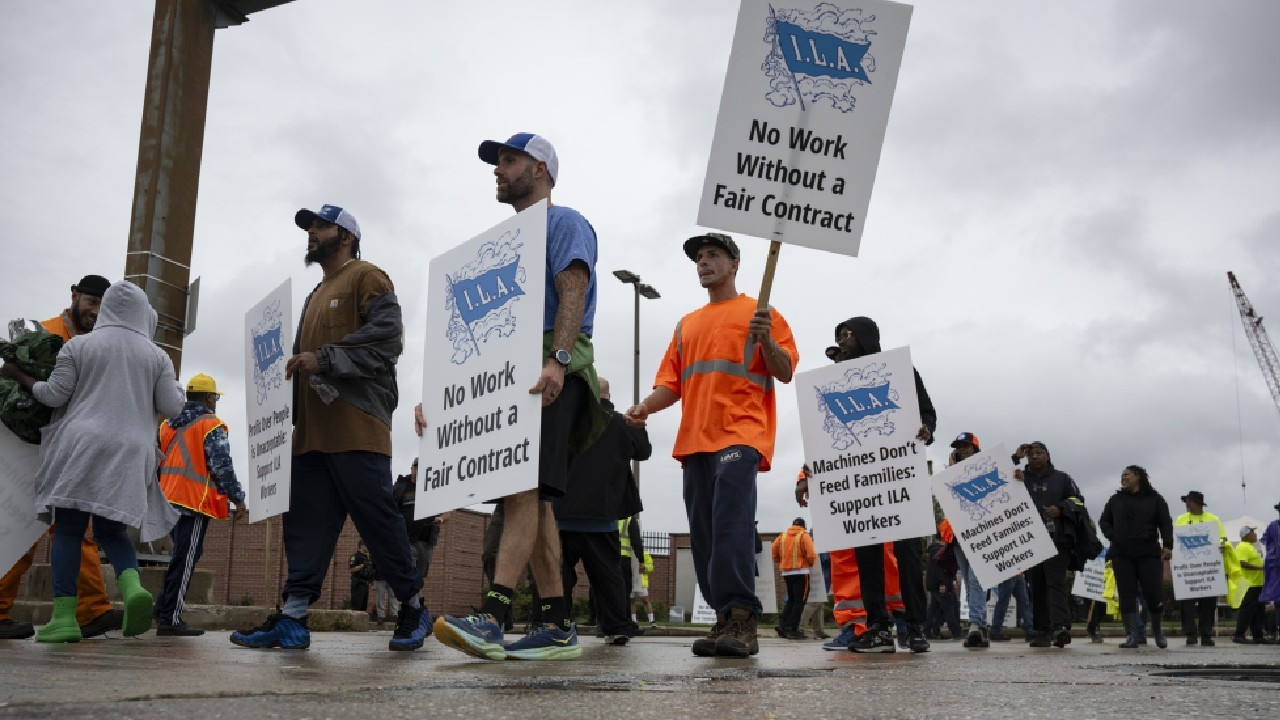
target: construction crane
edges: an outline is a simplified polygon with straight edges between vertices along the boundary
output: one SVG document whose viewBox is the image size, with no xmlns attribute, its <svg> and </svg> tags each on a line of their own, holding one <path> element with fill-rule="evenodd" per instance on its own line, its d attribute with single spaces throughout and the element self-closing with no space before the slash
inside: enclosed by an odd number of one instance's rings
<svg viewBox="0 0 1280 720">
<path fill-rule="evenodd" d="M 1262 371 L 1265 380 L 1278 410 L 1280 410 L 1280 361 L 1274 348 L 1262 323 L 1263 318 L 1257 315 L 1251 303 L 1232 272 L 1228 270 L 1227 275 L 1241 318 L 1244 330 Z"/>
</svg>

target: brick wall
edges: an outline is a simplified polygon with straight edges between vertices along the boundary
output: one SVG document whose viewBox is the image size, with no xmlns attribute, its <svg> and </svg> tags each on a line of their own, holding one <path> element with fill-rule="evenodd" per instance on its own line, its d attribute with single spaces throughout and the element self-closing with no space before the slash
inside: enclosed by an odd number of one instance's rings
<svg viewBox="0 0 1280 720">
<path fill-rule="evenodd" d="M 281 539 L 281 517 L 255 523 L 211 522 L 199 568 L 214 572 L 212 596 L 214 604 L 273 606 L 280 602 L 280 591 L 287 571 Z M 466 614 L 478 607 L 484 584 L 481 557 L 484 532 L 488 521 L 488 514 L 464 509 L 452 512 L 441 527 L 440 537 L 424 589 L 424 596 L 432 613 Z M 340 609 L 350 598 L 348 559 L 355 550 L 358 537 L 353 524 L 348 519 L 339 537 L 317 608 Z M 650 600 L 670 607 L 674 602 L 676 574 L 675 550 L 689 548 L 689 534 L 671 534 L 671 555 L 653 555 L 655 569 L 650 578 Z M 573 592 L 575 598 L 585 597 L 590 586 L 582 571 Z M 48 541 L 45 535 L 37 549 L 36 561 L 48 563 Z M 781 577 L 774 571 L 775 593 L 780 598 L 786 594 Z M 766 548 L 777 534 L 760 534 Z"/>
</svg>

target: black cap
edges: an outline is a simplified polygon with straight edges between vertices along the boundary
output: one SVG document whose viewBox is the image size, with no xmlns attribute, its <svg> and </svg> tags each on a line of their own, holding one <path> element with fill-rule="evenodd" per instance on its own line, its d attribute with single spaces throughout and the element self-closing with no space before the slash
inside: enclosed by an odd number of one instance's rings
<svg viewBox="0 0 1280 720">
<path fill-rule="evenodd" d="M 792 524 L 796 526 L 802 527 L 806 527 L 806 521 L 801 517 L 796 517 Z"/>
<path fill-rule="evenodd" d="M 1197 503 L 1201 505 L 1205 505 L 1203 492 L 1193 490 L 1188 492 L 1187 494 L 1181 497 L 1181 501 L 1186 502 L 1189 500 Z"/>
<path fill-rule="evenodd" d="M 970 445 L 977 449 L 981 447 L 979 439 L 971 432 L 961 432 L 951 444 L 951 448 L 957 448 L 966 445 Z"/>
<path fill-rule="evenodd" d="M 687 256 L 696 262 L 698 250 L 707 245 L 711 245 L 719 247 L 729 254 L 732 259 L 740 261 L 740 252 L 734 240 L 726 234 L 714 232 L 710 232 L 705 234 L 692 237 L 685 241 L 683 248 Z"/>
<path fill-rule="evenodd" d="M 79 283 L 71 286 L 71 290 L 78 293 L 95 297 L 101 298 L 112 283 L 104 277 L 90 274 L 83 277 Z"/>
</svg>

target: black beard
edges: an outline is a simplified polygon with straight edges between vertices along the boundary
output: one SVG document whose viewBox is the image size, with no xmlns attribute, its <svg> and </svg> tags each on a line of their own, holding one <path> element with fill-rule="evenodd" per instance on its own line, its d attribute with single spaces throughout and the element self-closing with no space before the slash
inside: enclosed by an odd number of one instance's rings
<svg viewBox="0 0 1280 720">
<path fill-rule="evenodd" d="M 530 196 L 534 192 L 533 167 L 529 167 L 521 176 L 508 183 L 505 193 L 498 191 L 497 198 L 499 202 L 513 205 Z"/>
<path fill-rule="evenodd" d="M 81 312 L 75 305 L 70 310 L 70 315 L 74 328 L 78 334 L 83 334 L 91 331 L 93 327 L 85 327 L 84 315 Z"/>
<path fill-rule="evenodd" d="M 304 258 L 305 267 L 309 267 L 315 263 L 322 263 L 337 254 L 340 246 L 341 236 L 336 236 L 326 240 L 317 240 L 316 248 L 307 252 Z"/>
</svg>

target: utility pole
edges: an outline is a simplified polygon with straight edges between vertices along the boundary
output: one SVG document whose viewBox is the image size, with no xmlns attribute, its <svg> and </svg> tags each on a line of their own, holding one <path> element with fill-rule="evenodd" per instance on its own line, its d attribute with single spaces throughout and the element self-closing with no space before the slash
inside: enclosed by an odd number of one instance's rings
<svg viewBox="0 0 1280 720">
<path fill-rule="evenodd" d="M 195 216 L 215 30 L 247 22 L 248 14 L 289 2 L 250 0 L 156 0 L 124 278 L 142 287 L 159 317 L 154 341 L 168 353 L 176 372 L 180 373 L 183 340 L 188 328 L 187 316 Z"/>
</svg>

